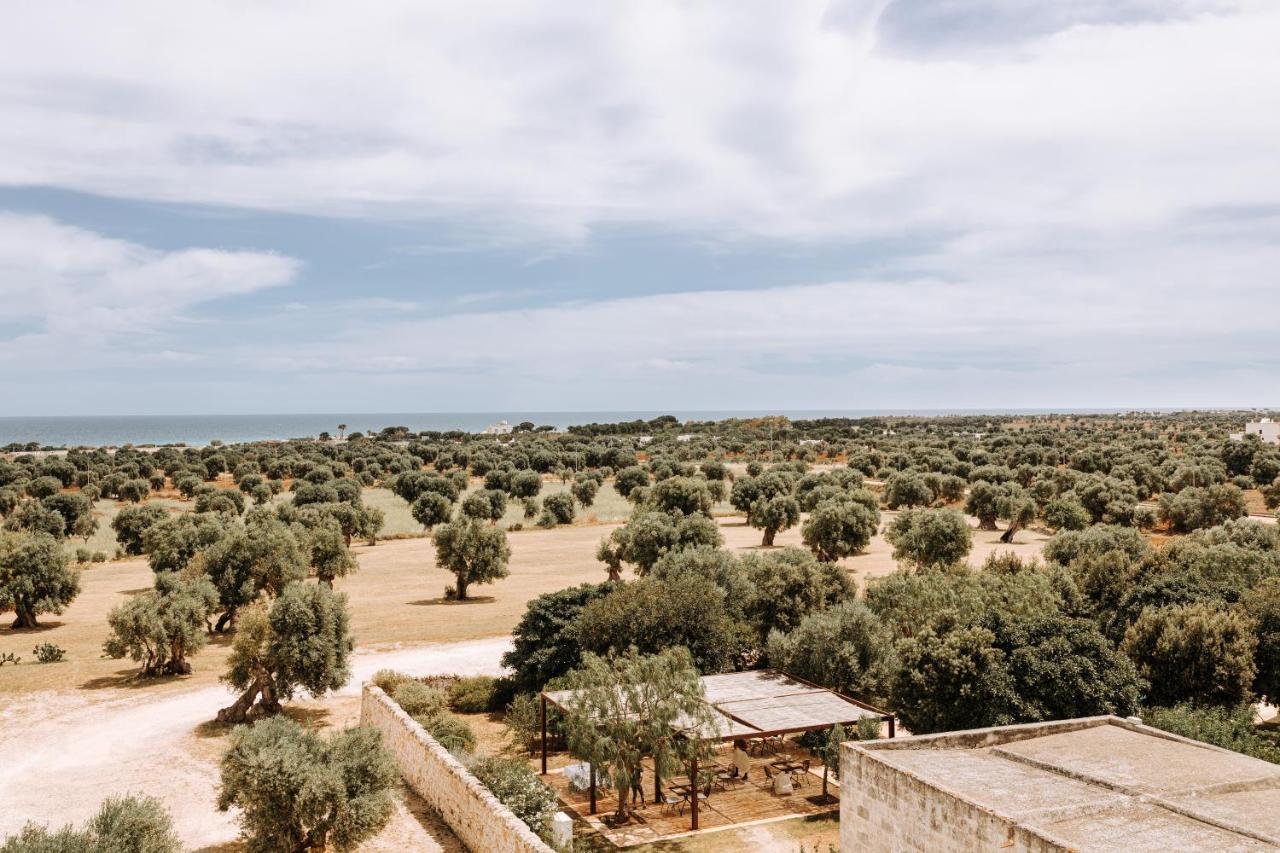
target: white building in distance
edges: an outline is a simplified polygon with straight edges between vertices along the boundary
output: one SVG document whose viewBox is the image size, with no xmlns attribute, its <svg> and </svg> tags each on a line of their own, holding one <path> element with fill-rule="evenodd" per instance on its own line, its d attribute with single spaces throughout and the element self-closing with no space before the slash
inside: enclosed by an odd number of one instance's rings
<svg viewBox="0 0 1280 853">
<path fill-rule="evenodd" d="M 501 420 L 498 422 L 488 426 L 480 433 L 483 435 L 507 435 L 512 433 L 514 428 L 510 423 L 505 420 Z"/>
<path fill-rule="evenodd" d="M 1240 440 L 1249 435 L 1257 435 L 1264 443 L 1275 444 L 1280 444 L 1280 423 L 1268 418 L 1263 418 L 1257 422 L 1246 422 L 1244 433 L 1233 433 L 1230 437 L 1234 440 Z"/>
</svg>

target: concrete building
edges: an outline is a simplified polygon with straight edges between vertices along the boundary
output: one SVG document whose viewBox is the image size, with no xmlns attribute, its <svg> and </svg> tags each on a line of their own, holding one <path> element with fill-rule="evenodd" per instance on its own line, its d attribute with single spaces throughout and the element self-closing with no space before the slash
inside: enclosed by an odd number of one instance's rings
<svg viewBox="0 0 1280 853">
<path fill-rule="evenodd" d="M 1240 440 L 1249 435 L 1257 435 L 1264 443 L 1275 444 L 1280 444 L 1280 423 L 1268 418 L 1263 418 L 1258 422 L 1246 422 L 1244 433 L 1233 433 L 1230 437 L 1236 440 Z"/>
<path fill-rule="evenodd" d="M 512 433 L 514 428 L 510 423 L 505 420 L 501 420 L 496 423 L 488 426 L 480 433 L 483 435 L 507 435 Z"/>
<path fill-rule="evenodd" d="M 1168 853 L 1172 851 L 1252 851 L 1280 849 L 1280 766 L 1200 743 L 1116 717 L 1089 718 L 844 744 L 841 763 L 841 849 L 847 853 L 877 853 L 884 851 L 1098 851 Z"/>
</svg>

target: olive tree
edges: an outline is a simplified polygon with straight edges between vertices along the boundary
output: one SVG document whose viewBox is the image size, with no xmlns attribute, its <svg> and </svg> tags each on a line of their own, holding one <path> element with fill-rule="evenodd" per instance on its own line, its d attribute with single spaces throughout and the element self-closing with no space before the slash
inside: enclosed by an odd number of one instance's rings
<svg viewBox="0 0 1280 853">
<path fill-rule="evenodd" d="M 44 613 L 60 614 L 80 592 L 80 572 L 69 565 L 67 556 L 59 542 L 51 536 L 41 533 L 0 533 L 0 609 L 14 609 L 16 617 L 11 626 L 16 629 L 33 629 L 38 627 L 37 617 Z"/>
<path fill-rule="evenodd" d="M 800 509 L 797 500 L 789 495 L 778 495 L 771 498 L 762 497 L 752 504 L 749 515 L 750 525 L 763 531 L 762 546 L 769 547 L 773 545 L 777 533 L 790 528 L 800 521 Z"/>
<path fill-rule="evenodd" d="M 496 526 L 487 525 L 474 518 L 460 518 L 455 521 L 438 527 L 433 535 L 436 550 L 437 564 L 455 576 L 456 585 L 446 589 L 446 596 L 461 601 L 466 600 L 470 585 L 489 583 L 509 576 L 510 547 L 505 532 Z"/>
<path fill-rule="evenodd" d="M 121 509 L 111 524 L 117 542 L 126 554 L 137 555 L 144 553 L 143 535 L 146 530 L 167 517 L 166 511 L 156 504 L 129 505 Z"/>
<path fill-rule="evenodd" d="M 893 556 L 895 560 L 908 562 L 921 569 L 937 569 L 961 565 L 971 549 L 972 533 L 963 515 L 955 509 L 904 510 L 892 521 L 884 537 L 893 547 Z"/>
<path fill-rule="evenodd" d="M 353 646 L 350 634 L 346 597 L 322 585 L 294 582 L 287 585 L 271 603 L 259 602 L 244 609 L 233 644 L 225 680 L 242 694 L 233 704 L 218 711 L 218 722 L 239 723 L 257 716 L 277 714 L 281 709 L 280 702 L 291 698 L 301 688 L 316 697 L 343 686 L 350 676 L 348 658 Z"/>
<path fill-rule="evenodd" d="M 387 823 L 394 809 L 392 794 L 398 775 L 393 761 L 382 745 L 380 732 L 371 728 L 352 728 L 323 738 L 284 716 L 236 729 L 231 736 L 231 745 L 222 760 L 218 807 L 224 811 L 237 806 L 248 853 L 269 853 L 335 850 L 352 852 L 363 841 L 375 836 Z"/>
<path fill-rule="evenodd" d="M 767 655 L 770 665 L 832 689 L 867 699 L 879 697 L 890 671 L 893 657 L 893 639 L 891 633 L 862 602 L 844 601 L 826 611 L 813 613 L 803 618 L 790 634 L 774 629 L 768 636 Z"/>
<path fill-rule="evenodd" d="M 411 513 L 414 519 L 428 531 L 437 525 L 446 523 L 450 520 L 452 511 L 452 501 L 444 495 L 438 492 L 424 492 L 415 499 L 411 506 Z"/>
<path fill-rule="evenodd" d="M 803 525 L 801 531 L 803 542 L 819 560 L 830 562 L 859 553 L 867 547 L 879 526 L 880 516 L 878 509 L 857 501 L 845 498 L 823 500 L 816 505 Z"/>
<path fill-rule="evenodd" d="M 168 573 L 157 576 L 155 589 L 134 596 L 107 614 L 111 633 L 102 647 L 106 656 L 117 659 L 127 657 L 141 664 L 141 673 L 145 676 L 190 674 L 191 666 L 187 659 L 206 644 L 206 620 L 218 607 L 218 593 L 207 577 L 189 577 Z"/>
</svg>

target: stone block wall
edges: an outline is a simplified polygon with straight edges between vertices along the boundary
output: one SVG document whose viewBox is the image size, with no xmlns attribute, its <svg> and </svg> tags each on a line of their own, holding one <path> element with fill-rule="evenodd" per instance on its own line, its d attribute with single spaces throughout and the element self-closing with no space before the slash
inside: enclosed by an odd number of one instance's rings
<svg viewBox="0 0 1280 853">
<path fill-rule="evenodd" d="M 376 685 L 364 684 L 360 724 L 378 729 L 382 733 L 384 746 L 393 757 L 406 783 L 438 812 L 463 843 L 471 850 L 480 853 L 499 851 L 514 853 L 554 853 L 553 849 L 546 844 L 504 805 L 450 753 L 413 720 Z"/>
<path fill-rule="evenodd" d="M 956 796 L 876 758 L 873 753 L 851 743 L 842 746 L 840 838 L 843 853 L 886 853 L 964 851 L 1010 851 L 1017 853 L 1063 853 L 1066 848 L 1028 829 Z"/>
</svg>

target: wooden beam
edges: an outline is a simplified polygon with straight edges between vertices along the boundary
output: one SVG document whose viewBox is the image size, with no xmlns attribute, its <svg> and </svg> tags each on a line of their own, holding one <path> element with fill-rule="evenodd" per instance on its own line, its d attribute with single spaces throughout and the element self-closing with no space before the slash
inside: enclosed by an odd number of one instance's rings
<svg viewBox="0 0 1280 853">
<path fill-rule="evenodd" d="M 590 798 L 589 809 L 589 813 L 593 815 L 597 813 L 597 800 L 596 777 L 594 770 L 594 764 L 591 762 L 587 762 L 587 767 L 589 775 L 589 794 Z"/>
<path fill-rule="evenodd" d="M 547 699 L 544 693 L 541 696 L 541 775 L 546 775 L 548 771 L 547 724 Z"/>
</svg>

